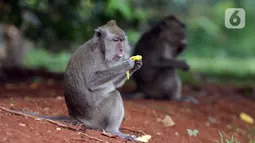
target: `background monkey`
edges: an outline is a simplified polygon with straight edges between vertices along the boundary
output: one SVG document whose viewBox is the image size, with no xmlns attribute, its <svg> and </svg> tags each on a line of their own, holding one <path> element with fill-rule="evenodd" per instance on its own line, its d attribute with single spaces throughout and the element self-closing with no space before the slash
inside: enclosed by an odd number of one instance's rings
<svg viewBox="0 0 255 143">
<path fill-rule="evenodd" d="M 123 119 L 124 112 L 123 102 L 119 91 L 115 89 L 122 86 L 126 80 L 126 71 L 130 70 L 131 75 L 142 66 L 142 61 L 132 62 L 134 61 L 124 58 L 127 57 L 125 52 L 129 47 L 127 38 L 124 32 L 117 26 L 115 21 L 113 20 L 95 30 L 94 36 L 88 41 L 75 51 L 69 62 L 64 76 L 65 84 L 65 99 L 70 116 L 76 119 L 89 128 L 101 130 L 106 130 L 106 131 L 126 139 L 135 140 L 135 136 L 125 134 L 119 131 L 119 128 Z"/>
<path fill-rule="evenodd" d="M 184 98 L 181 94 L 181 81 L 176 71 L 176 68 L 181 69 L 185 71 L 189 71 L 189 65 L 185 61 L 177 60 L 176 57 L 183 52 L 187 45 L 184 30 L 185 26 L 179 19 L 171 15 L 164 18 L 148 31 L 144 33 L 136 45 L 134 52 L 135 55 L 143 55 L 143 65 L 140 70 L 136 72 L 133 76 L 136 82 L 138 91 L 142 91 L 144 97 L 151 98 L 165 98 L 172 99 L 178 101 L 182 100 L 196 102 L 194 98 L 190 97 Z"/>
<path fill-rule="evenodd" d="M 23 58 L 25 54 L 27 51 L 24 45 L 24 40 L 23 36 L 21 32 L 15 25 L 7 24 L 3 24 L 3 34 L 5 42 L 5 50 L 6 54 L 4 59 L 2 59 L 3 61 L 3 66 L 14 67 L 21 66 L 23 62 Z"/>
</svg>

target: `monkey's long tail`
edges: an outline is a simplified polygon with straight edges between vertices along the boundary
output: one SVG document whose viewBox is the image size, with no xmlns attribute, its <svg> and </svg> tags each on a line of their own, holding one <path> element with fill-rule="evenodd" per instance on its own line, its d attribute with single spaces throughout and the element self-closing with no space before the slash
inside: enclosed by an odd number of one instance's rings
<svg viewBox="0 0 255 143">
<path fill-rule="evenodd" d="M 18 111 L 20 112 L 24 114 L 25 114 L 37 117 L 42 119 L 46 119 L 60 121 L 67 121 L 71 119 L 69 116 L 59 115 L 61 116 L 50 116 L 38 114 L 34 112 L 26 111 Z"/>
<path fill-rule="evenodd" d="M 46 119 L 55 121 L 59 121 L 63 122 L 67 124 L 77 125 L 80 124 L 80 123 L 81 122 L 76 119 L 69 116 L 64 115 L 54 116 L 50 116 L 38 114 L 34 112 L 24 111 L 18 111 L 20 112 L 24 114 L 25 114 L 37 117 L 41 119 Z"/>
</svg>

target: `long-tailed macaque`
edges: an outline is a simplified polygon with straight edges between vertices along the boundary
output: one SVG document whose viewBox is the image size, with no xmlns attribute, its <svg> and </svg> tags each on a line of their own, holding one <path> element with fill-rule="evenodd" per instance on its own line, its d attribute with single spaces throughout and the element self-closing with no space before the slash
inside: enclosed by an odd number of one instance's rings
<svg viewBox="0 0 255 143">
<path fill-rule="evenodd" d="M 140 70 L 136 72 L 133 76 L 136 82 L 137 86 L 137 91 L 141 91 L 143 93 L 143 97 L 160 99 L 165 98 L 172 99 L 178 101 L 188 101 L 197 102 L 193 97 L 189 97 L 183 98 L 181 92 L 181 81 L 175 69 L 180 69 L 185 71 L 189 71 L 189 65 L 184 61 L 176 59 L 178 55 L 182 53 L 186 46 L 187 45 L 184 31 L 185 27 L 184 23 L 183 23 L 174 16 L 171 15 L 166 17 L 160 21 L 148 31 L 144 33 L 136 45 L 134 51 L 134 55 L 142 55 L 143 59 L 143 65 Z"/>
<path fill-rule="evenodd" d="M 129 46 L 127 37 L 122 29 L 117 26 L 115 21 L 111 20 L 104 25 L 96 29 L 93 37 L 78 48 L 71 57 L 64 74 L 64 91 L 65 101 L 68 109 L 69 117 L 63 116 L 47 116 L 41 115 L 31 112 L 24 112 L 22 113 L 33 115 L 42 118 L 66 121 L 67 123 L 82 124 L 91 129 L 100 130 L 104 130 L 125 139 L 131 140 L 135 140 L 136 136 L 122 133 L 119 129 L 124 116 L 124 108 L 121 96 L 117 89 L 123 85 L 127 79 L 126 72 L 129 70 L 131 75 L 142 67 L 142 60 L 138 61 L 134 61 L 128 58 L 130 56 L 125 52 L 130 48 Z"/>
<path fill-rule="evenodd" d="M 117 26 L 115 21 L 111 20 L 106 24 L 96 29 L 93 37 L 79 48 L 76 51 L 71 58 L 66 69 L 64 78 L 65 88 L 65 100 L 69 111 L 69 115 L 75 118 L 89 128 L 103 130 L 119 136 L 126 139 L 135 140 L 134 136 L 125 134 L 119 131 L 119 128 L 123 119 L 124 112 L 123 102 L 119 91 L 115 89 L 122 86 L 126 80 L 126 76 L 125 74 L 129 69 L 131 75 L 142 66 L 142 61 L 138 61 L 134 62 L 130 59 L 126 59 L 125 52 L 129 47 L 127 37 L 122 29 Z"/>
</svg>

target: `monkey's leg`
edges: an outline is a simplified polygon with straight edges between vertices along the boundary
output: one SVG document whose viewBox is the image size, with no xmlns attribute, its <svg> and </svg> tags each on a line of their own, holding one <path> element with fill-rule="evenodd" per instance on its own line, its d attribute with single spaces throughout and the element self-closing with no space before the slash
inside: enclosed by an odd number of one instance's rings
<svg viewBox="0 0 255 143">
<path fill-rule="evenodd" d="M 119 91 L 116 90 L 108 94 L 111 94 L 109 99 L 106 99 L 110 102 L 112 102 L 111 104 L 107 103 L 104 108 L 101 109 L 104 110 L 100 112 L 104 113 L 108 113 L 108 115 L 106 115 L 106 127 L 105 129 L 106 131 L 119 136 L 120 137 L 124 139 L 131 140 L 135 140 L 136 137 L 133 135 L 126 134 L 119 131 L 120 126 L 124 116 L 124 108 L 122 99 L 120 94 Z"/>
<path fill-rule="evenodd" d="M 178 75 L 177 74 L 176 72 L 173 77 L 173 75 L 163 78 L 165 79 L 163 86 L 162 84 L 163 88 L 163 92 L 164 90 L 165 94 L 168 94 L 169 98 L 170 98 L 175 101 L 188 102 L 195 103 L 193 104 L 197 104 L 200 102 L 197 99 L 191 96 L 182 96 L 182 84 L 180 79 Z M 172 94 L 169 94 L 170 93 Z"/>
</svg>

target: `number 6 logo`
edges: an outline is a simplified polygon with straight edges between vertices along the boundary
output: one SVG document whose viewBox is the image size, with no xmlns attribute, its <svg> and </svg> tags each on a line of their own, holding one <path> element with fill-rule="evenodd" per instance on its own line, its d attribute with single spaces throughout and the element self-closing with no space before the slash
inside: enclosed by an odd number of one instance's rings
<svg viewBox="0 0 255 143">
<path fill-rule="evenodd" d="M 227 10 L 226 8 L 225 15 L 225 27 L 229 29 L 241 29 L 245 27 L 245 13 L 244 9 L 240 8 L 228 8 Z"/>
</svg>

